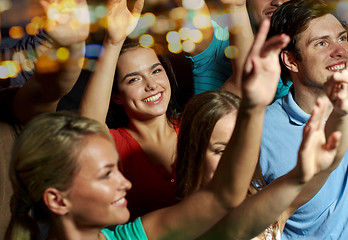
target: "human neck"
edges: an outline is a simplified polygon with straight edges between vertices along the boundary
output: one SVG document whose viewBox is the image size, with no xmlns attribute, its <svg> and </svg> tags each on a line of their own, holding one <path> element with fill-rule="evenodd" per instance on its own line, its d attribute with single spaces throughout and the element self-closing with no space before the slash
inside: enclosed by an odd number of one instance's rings
<svg viewBox="0 0 348 240">
<path fill-rule="evenodd" d="M 105 236 L 100 232 L 101 228 L 83 228 L 78 226 L 70 221 L 63 221 L 59 222 L 57 221 L 50 227 L 50 231 L 47 240 L 106 240 Z"/>
<path fill-rule="evenodd" d="M 323 89 L 322 88 L 308 87 L 302 85 L 298 86 L 295 82 L 293 85 L 294 86 L 293 93 L 292 91 L 294 100 L 301 109 L 305 112 L 309 114 L 311 114 L 313 109 L 316 104 L 318 98 L 323 96 L 326 97 L 326 95 Z M 330 113 L 332 109 L 330 107 L 327 115 L 329 115 L 329 111 Z"/>
<path fill-rule="evenodd" d="M 154 118 L 145 120 L 131 119 L 127 127 L 128 130 L 133 134 L 137 135 L 138 138 L 145 139 L 157 139 L 161 138 L 161 137 L 173 132 L 174 129 L 172 125 L 167 118 L 166 115 L 162 115 Z"/>
</svg>

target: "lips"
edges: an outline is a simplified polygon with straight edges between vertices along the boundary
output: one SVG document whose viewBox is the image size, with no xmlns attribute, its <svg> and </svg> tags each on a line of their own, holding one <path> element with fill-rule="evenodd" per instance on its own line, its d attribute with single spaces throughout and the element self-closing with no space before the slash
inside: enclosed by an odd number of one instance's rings
<svg viewBox="0 0 348 240">
<path fill-rule="evenodd" d="M 266 9 L 263 13 L 265 16 L 270 18 L 270 16 L 271 18 L 273 14 L 276 9 L 277 8 L 268 8 L 270 9 Z"/>
<path fill-rule="evenodd" d="M 142 100 L 145 102 L 154 102 L 158 100 L 162 95 L 162 92 L 160 92 L 156 94 L 151 96 L 144 99 Z"/>
<path fill-rule="evenodd" d="M 335 64 L 327 67 L 326 69 L 333 72 L 338 72 L 344 70 L 346 67 L 346 62 L 341 62 L 336 64 Z"/>
<path fill-rule="evenodd" d="M 123 207 L 127 206 L 127 199 L 126 201 L 125 197 L 122 198 L 118 200 L 113 201 L 111 204 L 112 205 L 116 207 Z"/>
</svg>

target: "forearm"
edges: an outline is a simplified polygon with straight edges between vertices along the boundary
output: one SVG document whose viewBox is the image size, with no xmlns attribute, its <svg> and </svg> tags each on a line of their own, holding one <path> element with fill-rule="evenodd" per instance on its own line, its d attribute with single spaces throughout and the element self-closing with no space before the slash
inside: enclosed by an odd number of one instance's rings
<svg viewBox="0 0 348 240">
<path fill-rule="evenodd" d="M 227 8 L 229 19 L 230 45 L 236 47 L 237 51 L 237 56 L 232 59 L 232 63 L 233 73 L 231 77 L 222 85 L 222 89 L 232 92 L 237 95 L 241 97 L 241 82 L 244 64 L 247 56 L 253 43 L 254 37 L 249 18 L 246 6 L 245 4 L 236 6 L 234 5 L 225 5 L 226 10 Z"/>
<path fill-rule="evenodd" d="M 23 124 L 27 123 L 29 121 L 35 116 L 42 113 L 55 111 L 59 100 L 71 90 L 75 84 L 81 71 L 80 62 L 83 56 L 82 49 L 85 43 L 79 43 L 68 47 L 69 53 L 69 58 L 63 62 L 59 62 L 56 60 L 51 60 L 56 54 L 57 46 L 44 54 L 38 60 L 36 64 L 36 72 L 24 85 L 15 96 L 13 106 L 13 111 L 18 120 Z M 47 68 L 47 62 L 50 66 Z"/>
<path fill-rule="evenodd" d="M 211 237 L 222 239 L 250 239 L 260 234 L 269 226 L 278 220 L 279 225 L 282 227 L 289 216 L 287 211 L 290 205 L 298 195 L 305 185 L 304 183 L 299 181 L 294 170 L 274 181 L 258 193 L 247 198 L 239 207 L 235 208 L 217 224 L 199 239 L 211 239 Z M 280 217 L 282 213 L 286 213 L 281 217 Z"/>
<path fill-rule="evenodd" d="M 79 111 L 81 115 L 90 118 L 94 119 L 98 121 L 103 124 L 105 124 L 106 117 L 108 110 L 113 85 L 116 66 L 121 48 L 122 48 L 123 41 L 116 45 L 111 44 L 108 40 L 104 40 L 104 54 L 98 58 L 96 67 L 87 84 L 84 91 L 81 101 Z"/>
</svg>

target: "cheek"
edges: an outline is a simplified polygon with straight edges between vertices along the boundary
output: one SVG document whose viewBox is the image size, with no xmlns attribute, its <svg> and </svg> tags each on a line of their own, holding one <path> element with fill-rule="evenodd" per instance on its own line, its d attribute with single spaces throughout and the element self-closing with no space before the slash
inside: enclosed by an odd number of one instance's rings
<svg viewBox="0 0 348 240">
<path fill-rule="evenodd" d="M 221 156 L 216 154 L 213 152 L 208 150 L 206 156 L 206 170 L 208 175 L 213 174 L 215 172 L 221 157 Z"/>
</svg>

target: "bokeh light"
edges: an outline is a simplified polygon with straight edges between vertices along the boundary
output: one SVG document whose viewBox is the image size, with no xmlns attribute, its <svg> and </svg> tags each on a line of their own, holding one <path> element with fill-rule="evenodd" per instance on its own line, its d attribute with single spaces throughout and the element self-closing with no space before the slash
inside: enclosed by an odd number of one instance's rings
<svg viewBox="0 0 348 240">
<path fill-rule="evenodd" d="M 180 28 L 178 32 L 179 32 L 180 38 L 183 40 L 188 40 L 190 37 L 190 32 L 191 30 L 189 28 L 185 27 L 181 28 Z"/>
<path fill-rule="evenodd" d="M 202 41 L 203 37 L 203 35 L 201 31 L 196 29 L 192 29 L 190 32 L 190 38 L 189 38 L 192 42 L 196 43 L 200 43 L 198 42 Z"/>
<path fill-rule="evenodd" d="M 198 9 L 202 8 L 204 4 L 204 0 L 183 0 L 182 3 L 183 7 L 187 9 L 193 9 L 191 10 Z"/>
<path fill-rule="evenodd" d="M 62 47 L 58 49 L 56 53 L 57 55 L 57 59 L 62 62 L 66 61 L 69 57 L 70 53 L 68 49 L 64 47 Z"/>
<path fill-rule="evenodd" d="M 3 61 L 1 62 L 0 63 L 0 79 L 3 79 L 16 77 L 20 70 L 20 67 L 18 63 L 14 61 Z"/>
<path fill-rule="evenodd" d="M 191 42 L 193 41 L 187 40 L 183 42 L 182 45 L 183 51 L 188 52 L 186 53 L 190 53 L 194 51 L 195 49 L 195 43 Z"/>
<path fill-rule="evenodd" d="M 97 58 L 102 50 L 103 49 L 102 45 L 98 44 L 89 44 L 85 46 L 85 56 L 88 58 Z"/>
<path fill-rule="evenodd" d="M 101 18 L 105 16 L 106 16 L 107 10 L 105 6 L 106 5 L 99 5 L 95 7 L 94 11 L 95 15 L 97 18 Z"/>
<path fill-rule="evenodd" d="M 25 33 L 23 27 L 19 26 L 14 26 L 10 28 L 9 33 L 10 37 L 15 39 L 19 39 L 23 37 Z"/>
<path fill-rule="evenodd" d="M 180 40 L 181 38 L 179 33 L 175 31 L 171 31 L 167 33 L 166 38 L 167 42 L 173 44 L 180 43 Z"/>
<path fill-rule="evenodd" d="M 37 59 L 36 68 L 37 72 L 42 73 L 50 73 L 57 72 L 59 69 L 59 62 L 55 60 L 57 59 L 52 59 L 49 57 L 45 55 L 43 55 Z"/>
<path fill-rule="evenodd" d="M 168 45 L 168 50 L 173 53 L 180 53 L 182 50 L 182 45 L 179 41 L 178 43 L 171 44 L 170 42 Z"/>
<path fill-rule="evenodd" d="M 226 48 L 224 52 L 226 57 L 231 59 L 235 59 L 238 55 L 238 48 L 235 46 L 230 46 L 226 47 Z"/>
<path fill-rule="evenodd" d="M 154 44 L 154 39 L 151 35 L 147 34 L 143 34 L 139 39 L 139 42 L 141 46 L 146 47 L 152 47 Z"/>
<path fill-rule="evenodd" d="M 196 28 L 203 29 L 207 28 L 211 26 L 211 23 L 210 16 L 203 14 L 197 14 L 193 19 L 193 23 Z"/>
<path fill-rule="evenodd" d="M 169 14 L 169 18 L 175 21 L 184 19 L 185 18 L 187 14 L 187 10 L 185 8 L 181 7 L 176 7 L 178 8 L 172 8 L 174 9 L 170 10 Z"/>
<path fill-rule="evenodd" d="M 143 14 L 142 19 L 147 27 L 153 26 L 155 24 L 156 20 L 156 16 L 152 13 L 148 12 L 148 13 Z"/>
</svg>

